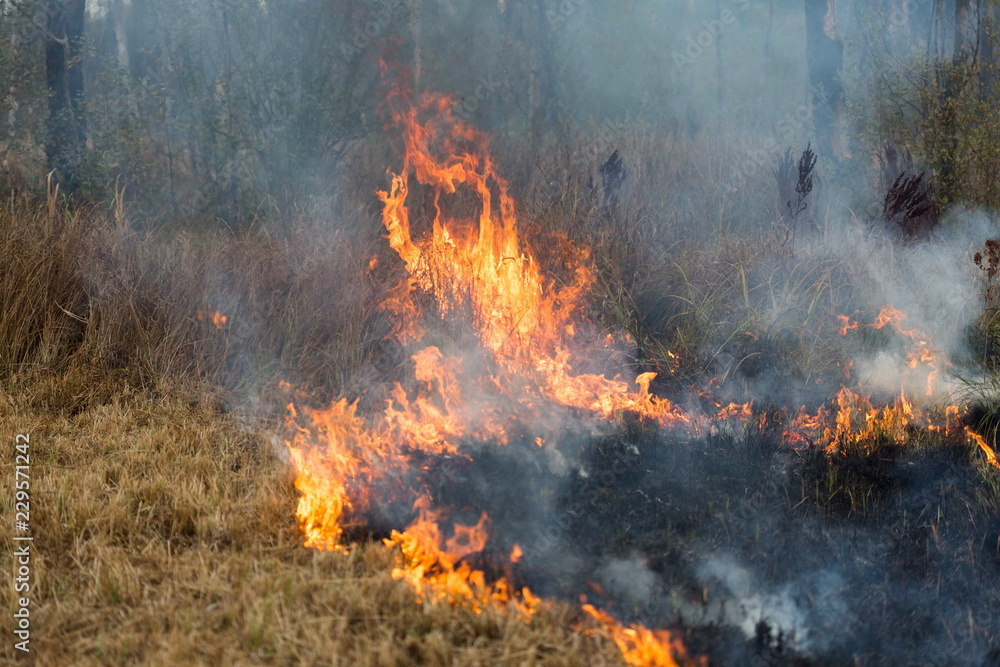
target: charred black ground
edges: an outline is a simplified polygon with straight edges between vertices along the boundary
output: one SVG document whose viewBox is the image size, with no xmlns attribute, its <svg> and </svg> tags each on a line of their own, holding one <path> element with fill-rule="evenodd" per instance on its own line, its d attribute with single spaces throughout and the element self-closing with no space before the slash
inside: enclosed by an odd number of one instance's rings
<svg viewBox="0 0 1000 667">
<path fill-rule="evenodd" d="M 491 517 L 491 536 L 485 552 L 470 557 L 474 565 L 495 576 L 506 575 L 539 594 L 576 601 L 582 596 L 625 621 L 679 630 L 691 654 L 709 656 L 712 664 L 996 665 L 1000 635 L 1000 486 L 974 462 L 978 455 L 963 439 L 913 431 L 911 443 L 880 442 L 866 451 L 830 454 L 817 446 L 794 450 L 783 442 L 784 411 L 759 407 L 749 420 L 720 423 L 715 434 L 686 439 L 628 413 L 602 434 L 594 434 L 592 417 L 571 418 L 558 442 L 542 448 L 525 432 L 506 445 L 468 443 L 472 458 L 422 459 L 413 485 L 429 489 L 436 507 L 448 509 L 448 522 L 474 524 L 484 510 Z M 406 526 L 415 516 L 397 504 L 383 503 L 364 529 L 379 537 Z M 511 567 L 506 559 L 515 543 L 521 546 L 524 558 Z"/>
</svg>

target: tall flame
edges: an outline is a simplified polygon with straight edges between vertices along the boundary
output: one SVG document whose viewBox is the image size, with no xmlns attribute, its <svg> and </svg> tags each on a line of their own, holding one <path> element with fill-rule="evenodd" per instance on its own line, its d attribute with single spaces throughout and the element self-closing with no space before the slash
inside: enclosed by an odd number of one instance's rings
<svg viewBox="0 0 1000 667">
<path fill-rule="evenodd" d="M 308 547 L 339 549 L 350 521 L 362 520 L 375 495 L 379 501 L 413 507 L 416 517 L 404 531 L 394 531 L 385 544 L 403 555 L 392 575 L 410 583 L 422 598 L 464 604 L 479 612 L 489 605 L 501 605 L 528 621 L 541 602 L 526 587 L 517 591 L 505 576 L 489 581 L 484 571 L 471 564 L 489 540 L 490 520 L 484 512 L 475 524 L 449 523 L 445 511 L 436 507 L 418 479 L 421 462 L 429 456 L 469 457 L 466 445 L 470 440 L 501 446 L 507 443 L 511 410 L 532 410 L 552 402 L 610 420 L 627 411 L 651 418 L 680 436 L 712 431 L 723 420 L 750 420 L 753 406 L 716 403 L 717 415 L 697 418 L 650 391 L 656 373 L 642 373 L 631 383 L 577 370 L 592 348 L 577 339 L 579 307 L 594 282 L 587 249 L 577 248 L 566 257 L 562 283 L 545 277 L 518 230 L 517 209 L 488 152 L 486 137 L 452 116 L 453 100 L 426 94 L 416 108 L 396 89 L 387 100 L 395 124 L 401 129 L 406 149 L 402 172 L 392 175 L 389 190 L 379 191 L 388 243 L 407 271 L 384 305 L 395 317 L 394 335 L 404 346 L 420 342 L 428 333 L 421 296 L 433 303 L 440 318 L 469 323 L 495 369 L 472 378 L 462 357 L 446 356 L 436 345 L 412 353 L 414 380 L 408 388 L 395 382 L 380 414 L 358 415 L 357 404 L 341 399 L 322 410 L 304 409 L 305 425 L 293 404 L 289 404 L 290 452 L 300 496 L 297 513 Z M 836 414 L 822 408 L 814 417 L 802 412 L 790 422 L 785 440 L 794 446 L 823 442 L 830 449 L 855 446 L 878 433 L 902 438 L 903 429 L 915 419 L 914 408 L 903 393 L 892 407 L 876 408 L 868 398 L 843 386 L 836 398 Z M 626 627 L 590 605 L 583 607 L 617 643 L 628 663 L 639 665 L 671 665 L 691 662 L 676 637 L 638 625 Z M 888 305 L 871 327 L 891 326 L 911 340 L 911 362 L 931 368 L 926 384 L 930 392 L 937 373 L 937 359 L 923 331 L 902 328 L 906 315 Z M 435 216 L 423 233 L 416 235 L 407 203 L 412 180 L 430 191 Z M 859 327 L 841 315 L 840 334 Z M 516 544 L 507 562 L 516 563 L 523 555 Z M 488 395 L 489 399 L 470 405 L 472 394 Z M 989 456 L 993 452 L 980 437 L 979 445 Z M 466 215 L 444 213 L 466 207 Z"/>
<path fill-rule="evenodd" d="M 547 400 L 610 419 L 628 409 L 678 428 L 692 426 L 690 417 L 649 390 L 656 373 L 639 374 L 635 389 L 617 378 L 576 372 L 571 342 L 576 333 L 573 317 L 594 280 L 586 249 L 576 249 L 566 257 L 566 280 L 560 285 L 544 278 L 529 248 L 518 235 L 516 208 L 486 149 L 486 138 L 451 116 L 451 100 L 425 95 L 419 108 L 410 106 L 397 90 L 389 99 L 394 122 L 402 129 L 406 150 L 402 174 L 393 174 L 389 191 L 379 191 L 388 243 L 402 261 L 407 274 L 383 305 L 396 316 L 394 334 L 404 345 L 421 341 L 426 333 L 418 295 L 430 295 L 440 318 L 470 323 L 481 344 L 497 363 L 499 376 L 469 378 L 462 358 L 445 356 L 438 347 L 428 346 L 412 355 L 415 385 L 408 390 L 398 383 L 391 388 L 382 414 L 365 419 L 343 398 L 324 410 L 304 410 L 310 423 L 304 426 L 293 404 L 288 407 L 292 440 L 286 441 L 296 472 L 296 485 L 301 495 L 297 512 L 308 547 L 340 549 L 345 527 L 369 508 L 372 493 L 412 502 L 417 518 L 403 531 L 393 531 L 385 545 L 401 550 L 402 559 L 392 575 L 410 583 L 422 598 L 464 604 L 477 611 L 498 603 L 528 621 L 540 602 L 526 587 L 516 591 L 504 576 L 491 582 L 468 560 L 485 549 L 491 523 L 485 512 L 473 526 L 454 522 L 447 532 L 445 512 L 434 508 L 429 496 L 409 481 L 421 455 L 467 456 L 461 446 L 468 437 L 501 445 L 508 441 L 503 411 L 482 404 L 469 408 L 467 395 L 482 391 L 528 410 Z M 412 178 L 433 191 L 434 219 L 425 234 L 415 236 L 407 204 Z M 658 649 L 666 655 L 681 645 L 666 632 L 619 628 L 617 639 L 640 631 L 639 656 Z M 470 191 L 478 205 L 475 215 L 450 219 L 444 212 L 444 199 Z M 522 555 L 516 544 L 508 560 L 514 564 Z M 433 127 L 449 128 L 443 135 Z"/>
<path fill-rule="evenodd" d="M 689 419 L 669 402 L 649 394 L 649 385 L 656 373 L 643 373 L 635 379 L 640 390 L 632 392 L 627 383 L 593 374 L 575 372 L 569 342 L 576 330 L 571 319 L 594 280 L 587 249 L 576 248 L 568 259 L 569 280 L 559 288 L 544 279 L 528 247 L 518 236 L 516 207 L 508 192 L 507 182 L 498 174 L 486 148 L 486 138 L 452 117 L 449 99 L 426 96 L 420 109 L 408 105 L 397 93 L 390 98 L 395 123 L 402 129 L 407 150 L 403 173 L 392 177 L 391 190 L 376 193 L 384 204 L 383 217 L 390 245 L 404 262 L 408 277 L 386 304 L 398 317 L 395 333 L 402 342 L 419 341 L 425 332 L 418 321 L 419 311 L 412 297 L 416 289 L 431 293 L 443 317 L 467 316 L 482 342 L 511 373 L 534 376 L 534 383 L 549 400 L 609 417 L 628 409 L 675 426 L 689 423 Z M 414 241 L 406 201 L 410 168 L 419 183 L 433 188 L 435 216 L 430 233 Z M 480 205 L 476 226 L 470 220 L 450 219 L 442 212 L 442 196 L 455 194 L 460 186 L 473 191 Z M 452 130 L 441 137 L 433 129 L 439 122 Z M 499 201 L 499 220 L 493 208 L 494 189 Z M 433 111 L 431 119 L 421 123 L 419 116 Z"/>
</svg>

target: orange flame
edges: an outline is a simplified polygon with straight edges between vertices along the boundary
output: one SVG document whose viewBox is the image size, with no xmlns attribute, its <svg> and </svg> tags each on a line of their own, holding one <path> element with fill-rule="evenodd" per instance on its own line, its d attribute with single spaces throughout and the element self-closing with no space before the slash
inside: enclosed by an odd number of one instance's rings
<svg viewBox="0 0 1000 667">
<path fill-rule="evenodd" d="M 792 420 L 783 434 L 786 443 L 795 448 L 808 446 L 816 442 L 824 430 L 824 426 L 829 420 L 829 410 L 824 407 L 820 408 L 815 415 L 808 414 L 803 406 Z"/>
<path fill-rule="evenodd" d="M 829 451 L 848 449 L 870 441 L 879 436 L 887 436 L 896 441 L 902 440 L 904 436 L 903 430 L 914 418 L 913 408 L 902 393 L 891 406 L 875 408 L 868 397 L 853 392 L 846 387 L 841 387 L 836 396 L 838 408 L 833 429 L 825 428 L 824 437 Z"/>
<path fill-rule="evenodd" d="M 871 326 L 876 329 L 880 329 L 890 324 L 900 333 L 906 336 L 912 337 L 916 330 L 903 330 L 900 323 L 908 318 L 907 314 L 895 308 L 891 304 L 882 308 L 879 315 Z"/>
<path fill-rule="evenodd" d="M 742 404 L 731 403 L 717 412 L 715 416 L 716 420 L 737 419 L 748 420 L 752 414 L 752 401 Z"/>
<path fill-rule="evenodd" d="M 383 305 L 396 316 L 394 334 L 403 344 L 420 341 L 426 333 L 418 293 L 429 295 L 441 318 L 471 322 L 481 344 L 497 363 L 499 375 L 470 379 L 460 358 L 446 356 L 432 345 L 412 355 L 415 385 L 408 390 L 397 382 L 390 391 L 382 415 L 365 421 L 344 398 L 324 410 L 304 410 L 311 424 L 300 426 L 295 406 L 289 405 L 290 451 L 300 495 L 297 513 L 308 547 L 338 549 L 348 522 L 368 509 L 370 493 L 411 499 L 417 518 L 403 531 L 394 531 L 386 546 L 399 549 L 402 557 L 392 576 L 407 581 L 421 598 L 467 605 L 478 612 L 490 604 L 501 605 L 527 620 L 541 602 L 526 588 L 516 591 L 504 576 L 489 584 L 484 573 L 469 564 L 470 557 L 484 550 L 489 534 L 489 518 L 484 512 L 475 525 L 454 524 L 447 539 L 441 511 L 433 509 L 429 496 L 410 488 L 405 480 L 419 453 L 462 457 L 461 445 L 470 436 L 503 445 L 507 440 L 504 412 L 494 405 L 498 398 L 531 410 L 541 398 L 611 419 L 630 410 L 676 427 L 695 427 L 684 412 L 649 391 L 656 373 L 640 373 L 633 388 L 617 378 L 578 372 L 570 343 L 579 333 L 573 318 L 593 280 L 587 249 L 573 249 L 566 264 L 568 278 L 560 286 L 544 278 L 528 247 L 518 235 L 515 205 L 485 148 L 486 138 L 451 116 L 450 100 L 427 96 L 418 110 L 391 96 L 394 121 L 402 128 L 406 149 L 402 174 L 393 175 L 390 190 L 378 192 L 389 245 L 402 259 L 407 274 Z M 422 185 L 432 188 L 436 214 L 428 232 L 414 237 L 407 204 L 411 175 Z M 443 212 L 443 200 L 462 189 L 474 195 L 479 210 L 474 219 L 449 218 Z M 638 626 L 621 631 L 634 634 L 639 656 L 659 635 Z M 490 406 L 469 406 L 467 398 L 473 390 L 491 392 Z M 430 112 L 449 129 L 442 137 L 432 129 L 435 117 L 421 125 L 417 117 Z M 515 564 L 523 555 L 516 544 L 508 560 Z M 727 414 L 734 418 L 739 410 L 734 405 Z"/>
<path fill-rule="evenodd" d="M 336 401 L 324 410 L 302 410 L 309 423 L 301 426 L 295 406 L 289 405 L 290 453 L 300 497 L 296 513 L 308 547 L 339 549 L 347 526 L 369 508 L 370 493 L 390 501 L 412 503 L 418 517 L 403 531 L 394 531 L 386 546 L 399 549 L 402 557 L 392 576 L 407 581 L 423 599 L 468 605 L 477 612 L 497 604 L 528 620 L 541 603 L 527 588 L 516 590 L 504 576 L 489 583 L 485 573 L 470 564 L 488 543 L 490 523 L 485 512 L 474 525 L 454 524 L 444 531 L 444 516 L 423 489 L 409 483 L 420 456 L 468 457 L 462 446 L 470 438 L 501 445 L 507 443 L 512 410 L 536 410 L 540 404 L 555 403 L 611 420 L 628 410 L 684 434 L 695 435 L 720 420 L 751 419 L 752 404 L 719 405 L 715 417 L 695 418 L 650 390 L 657 373 L 639 373 L 634 384 L 583 371 L 589 347 L 579 341 L 579 307 L 594 281 L 586 248 L 569 252 L 562 283 L 545 278 L 518 230 L 516 206 L 486 149 L 486 137 L 452 117 L 450 99 L 425 95 L 419 108 L 411 107 L 396 90 L 389 98 L 394 122 L 402 129 L 406 152 L 401 173 L 392 175 L 389 191 L 379 191 L 388 243 L 401 259 L 407 273 L 383 304 L 395 317 L 394 336 L 405 346 L 422 340 L 427 333 L 421 303 L 433 303 L 440 318 L 470 323 L 494 370 L 471 378 L 464 361 L 431 345 L 413 354 L 413 385 L 393 384 L 381 414 L 357 415 L 357 402 Z M 789 423 L 785 440 L 794 447 L 821 443 L 831 450 L 858 446 L 879 433 L 902 439 L 906 427 L 915 419 L 913 406 L 902 393 L 892 406 L 876 408 L 868 398 L 842 386 L 836 397 L 836 413 L 822 407 L 814 416 L 801 411 Z M 588 604 L 584 608 L 612 636 L 630 664 L 671 665 L 690 662 L 676 637 L 638 625 L 626 627 Z M 907 364 L 929 366 L 928 393 L 935 382 L 938 361 L 923 331 L 902 329 L 905 314 L 887 305 L 872 327 L 890 325 L 912 341 Z M 423 234 L 414 234 L 407 202 L 412 179 L 431 189 L 435 216 Z M 446 201 L 461 190 L 477 203 L 474 216 L 446 216 Z M 482 405 L 470 405 L 470 394 L 489 392 Z M 859 326 L 841 315 L 841 335 Z M 995 466 L 997 457 L 980 437 L 979 444 Z M 514 544 L 508 562 L 517 563 L 523 552 Z M 617 345 L 610 334 L 595 345 L 604 348 Z"/>
<path fill-rule="evenodd" d="M 1000 463 L 998 460 L 994 449 L 988 445 L 984 438 L 967 427 L 964 430 L 971 441 L 978 445 L 985 455 L 989 464 L 1000 470 Z"/>
<path fill-rule="evenodd" d="M 896 331 L 912 341 L 907 350 L 906 366 L 911 369 L 917 369 L 919 364 L 925 364 L 930 368 L 926 381 L 926 395 L 931 396 L 933 394 L 939 372 L 938 363 L 938 353 L 932 350 L 929 336 L 919 328 L 907 329 L 902 329 L 902 322 L 907 319 L 907 314 L 895 308 L 891 305 L 887 305 L 881 311 L 875 322 L 871 326 L 877 330 L 891 324 Z"/>
<path fill-rule="evenodd" d="M 846 336 L 848 331 L 856 331 L 860 328 L 858 322 L 851 323 L 849 317 L 845 315 L 837 315 L 840 322 L 839 334 L 842 336 Z"/>
<path fill-rule="evenodd" d="M 589 604 L 583 604 L 583 610 L 597 621 L 606 633 L 610 635 L 617 645 L 627 663 L 640 667 L 677 667 L 681 665 L 707 665 L 707 659 L 692 659 L 688 657 L 684 648 L 678 639 L 672 638 L 669 632 L 664 630 L 651 630 L 640 624 L 634 624 L 626 627 L 606 613 Z"/>
<path fill-rule="evenodd" d="M 216 310 L 208 316 L 212 321 L 214 325 L 217 329 L 222 330 L 227 320 L 226 315 L 221 315 L 219 311 Z M 198 309 L 196 312 L 198 321 L 202 321 L 205 319 L 206 315 L 205 311 Z"/>
<path fill-rule="evenodd" d="M 549 399 L 566 406 L 589 410 L 609 419 L 628 409 L 676 427 L 691 421 L 668 401 L 648 392 L 655 373 L 645 373 L 636 378 L 637 393 L 625 383 L 594 374 L 576 373 L 568 343 L 577 333 L 571 317 L 594 280 L 587 249 L 576 249 L 569 261 L 570 278 L 560 289 L 544 279 L 527 245 L 518 237 L 516 211 L 505 180 L 496 173 L 483 135 L 452 118 L 449 99 L 426 97 L 420 109 L 398 104 L 393 119 L 402 128 L 407 148 L 403 174 L 393 176 L 391 190 L 376 193 L 384 203 L 383 218 L 390 245 L 404 262 L 408 276 L 385 305 L 399 317 L 395 334 L 403 343 L 422 339 L 424 332 L 413 296 L 416 290 L 431 293 L 441 315 L 453 318 L 463 314 L 472 322 L 482 343 L 512 373 L 535 376 L 534 385 Z M 419 183 L 433 187 L 436 216 L 429 234 L 414 241 L 406 202 L 410 167 Z M 474 193 L 481 205 L 476 223 L 448 218 L 442 213 L 441 199 L 462 187 Z M 430 110 L 453 128 L 431 148 L 433 118 L 422 125 L 417 116 Z M 494 209 L 494 189 L 499 197 L 499 217 Z"/>
</svg>

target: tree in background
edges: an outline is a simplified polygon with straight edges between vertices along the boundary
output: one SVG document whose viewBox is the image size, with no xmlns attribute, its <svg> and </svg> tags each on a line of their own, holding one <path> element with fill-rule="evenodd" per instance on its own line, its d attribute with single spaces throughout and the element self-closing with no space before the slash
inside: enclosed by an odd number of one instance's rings
<svg viewBox="0 0 1000 667">
<path fill-rule="evenodd" d="M 694 138 L 713 123 L 742 137 L 738 143 L 749 145 L 761 121 L 790 114 L 788 91 L 810 81 L 816 151 L 825 157 L 846 158 L 847 99 L 858 112 L 852 138 L 860 143 L 872 127 L 872 146 L 890 141 L 906 145 L 936 181 L 965 179 L 970 154 L 984 164 L 993 159 L 981 141 L 973 152 L 966 117 L 981 120 L 972 129 L 986 137 L 986 114 L 963 111 L 949 122 L 946 91 L 949 72 L 971 68 L 949 92 L 956 104 L 995 99 L 997 3 L 986 0 L 841 0 L 842 16 L 836 15 L 835 0 L 774 0 L 769 2 L 661 0 L 627 3 L 594 3 L 581 0 L 503 0 L 481 3 L 438 0 L 5 0 L 0 5 L 0 118 L 4 126 L 0 155 L 7 169 L 19 168 L 37 188 L 50 168 L 80 198 L 110 198 L 114 186 L 124 187 L 143 220 L 179 216 L 226 220 L 235 224 L 265 207 L 283 211 L 313 197 L 356 186 L 370 189 L 370 174 L 393 141 L 376 109 L 383 96 L 379 60 L 412 69 L 417 89 L 453 96 L 459 116 L 494 134 L 498 143 L 524 144 L 504 166 L 514 186 L 559 180 L 552 156 L 559 152 L 594 154 L 591 171 L 616 148 L 584 137 L 593 128 L 641 122 L 646 127 L 679 127 Z M 779 123 L 763 141 L 810 139 L 809 122 Z M 907 137 L 883 121 L 894 113 Z M 721 30 L 719 19 L 725 11 L 736 17 Z M 976 183 L 993 183 L 986 171 L 976 174 Z M 802 60 L 803 18 L 807 59 Z M 670 53 L 683 53 L 683 67 Z"/>
<path fill-rule="evenodd" d="M 805 0 L 806 54 L 812 91 L 813 114 L 819 151 L 823 155 L 842 159 L 846 151 L 843 138 L 837 128 L 839 117 L 843 110 L 844 92 L 841 76 L 843 64 L 843 44 L 837 34 L 836 0 Z"/>
<path fill-rule="evenodd" d="M 82 164 L 86 146 L 86 122 L 84 110 L 83 44 L 86 0 L 52 0 L 46 5 L 45 56 L 46 81 L 48 92 L 48 115 L 45 148 L 47 169 L 54 172 L 58 181 L 68 191 L 75 191 L 78 180 L 78 170 Z"/>
<path fill-rule="evenodd" d="M 981 58 L 980 77 L 981 93 L 984 100 L 996 103 L 998 97 L 997 79 L 1000 62 L 1000 50 L 997 45 L 998 31 L 1000 31 L 1000 3 L 994 2 L 993 4 L 982 6 L 978 37 L 980 46 Z"/>
</svg>

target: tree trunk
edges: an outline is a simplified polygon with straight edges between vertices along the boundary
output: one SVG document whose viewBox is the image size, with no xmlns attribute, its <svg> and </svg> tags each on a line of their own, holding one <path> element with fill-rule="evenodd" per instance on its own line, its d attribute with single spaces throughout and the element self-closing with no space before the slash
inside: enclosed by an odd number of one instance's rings
<svg viewBox="0 0 1000 667">
<path fill-rule="evenodd" d="M 981 13 L 979 31 L 980 55 L 981 53 L 979 74 L 982 98 L 986 101 L 997 101 L 999 96 L 997 82 L 1000 65 L 1000 25 L 1000 4 L 981 7 Z"/>
<path fill-rule="evenodd" d="M 893 56 L 903 60 L 907 59 L 912 49 L 911 12 L 910 7 L 915 7 L 912 0 L 888 0 L 889 31 L 890 41 Z"/>
<path fill-rule="evenodd" d="M 942 201 L 949 202 L 957 199 L 962 189 L 957 156 L 958 142 L 957 132 L 956 107 L 965 79 L 964 67 L 974 47 L 973 41 L 969 35 L 970 0 L 955 0 L 954 13 L 954 41 L 950 68 L 941 62 L 940 69 L 944 70 L 944 91 L 940 116 L 940 124 L 942 136 L 942 147 L 939 158 L 940 193 Z"/>
<path fill-rule="evenodd" d="M 129 64 L 134 81 L 141 81 L 153 64 L 155 39 L 153 32 L 157 20 L 149 6 L 150 0 L 131 0 L 127 21 L 126 36 L 129 55 Z"/>
<path fill-rule="evenodd" d="M 945 0 L 933 0 L 932 13 L 930 20 L 928 39 L 927 43 L 928 49 L 928 57 L 932 60 L 939 60 L 944 58 L 945 54 L 944 36 L 945 10 Z"/>
<path fill-rule="evenodd" d="M 846 148 L 837 127 L 843 106 L 843 89 L 841 78 L 843 55 L 843 45 L 837 34 L 835 0 L 805 0 L 806 56 L 813 95 L 813 115 L 817 138 L 817 144 L 820 154 L 837 159 L 842 158 Z"/>
<path fill-rule="evenodd" d="M 955 0 L 954 46 L 953 49 L 953 62 L 958 63 L 963 61 L 969 56 L 971 51 L 974 46 L 974 42 L 970 37 L 970 0 Z"/>
<path fill-rule="evenodd" d="M 715 40 L 716 52 L 717 86 L 717 102 L 720 109 L 723 107 L 725 100 L 725 80 L 724 63 L 723 40 L 723 31 L 720 30 Z M 722 0 L 716 0 L 716 15 L 721 15 L 723 9 L 722 4 Z"/>
<path fill-rule="evenodd" d="M 535 52 L 531 64 L 531 76 L 533 83 L 533 94 L 530 115 L 532 143 L 535 153 L 540 149 L 544 132 L 552 127 L 559 103 L 557 88 L 557 65 L 554 50 L 554 36 L 547 17 L 545 3 L 539 2 L 533 16 L 533 21 L 529 18 L 528 34 L 530 48 Z"/>
<path fill-rule="evenodd" d="M 117 58 L 119 65 L 123 72 L 130 72 L 129 46 L 127 34 L 128 28 L 127 19 L 127 15 L 131 5 L 126 7 L 123 0 L 114 0 L 111 10 L 113 17 L 116 45 Z"/>
<path fill-rule="evenodd" d="M 45 38 L 46 78 L 49 97 L 46 145 L 47 169 L 55 171 L 55 177 L 66 191 L 74 191 L 78 185 L 78 170 L 85 150 L 86 128 L 83 107 L 83 87 L 82 46 L 85 12 L 85 0 L 55 0 L 48 6 L 48 24 Z"/>
<path fill-rule="evenodd" d="M 773 73 L 775 69 L 775 64 L 773 44 L 773 32 L 776 4 L 776 0 L 769 0 L 768 21 L 764 39 L 763 54 L 764 65 L 762 71 L 761 82 L 762 88 L 769 79 L 769 75 Z"/>
</svg>

